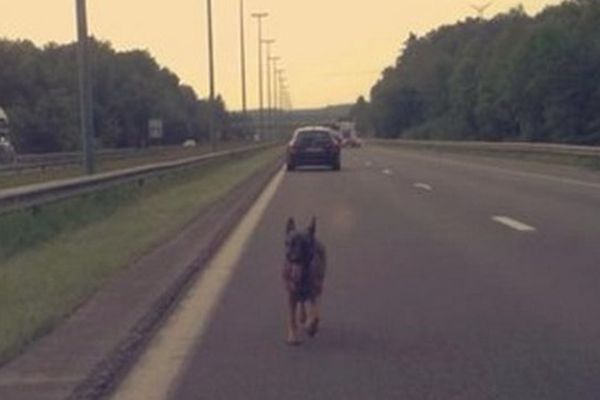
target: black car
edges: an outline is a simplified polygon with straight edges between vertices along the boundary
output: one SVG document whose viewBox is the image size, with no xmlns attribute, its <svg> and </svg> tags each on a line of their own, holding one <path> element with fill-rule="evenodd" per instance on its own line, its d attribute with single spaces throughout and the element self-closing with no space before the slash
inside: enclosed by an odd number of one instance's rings
<svg viewBox="0 0 600 400">
<path fill-rule="evenodd" d="M 335 138 L 334 133 L 331 129 L 322 127 L 309 127 L 296 130 L 288 147 L 287 158 L 287 168 L 289 172 L 300 166 L 317 166 L 324 165 L 329 166 L 334 170 L 340 170 L 341 166 L 340 145 Z"/>
</svg>

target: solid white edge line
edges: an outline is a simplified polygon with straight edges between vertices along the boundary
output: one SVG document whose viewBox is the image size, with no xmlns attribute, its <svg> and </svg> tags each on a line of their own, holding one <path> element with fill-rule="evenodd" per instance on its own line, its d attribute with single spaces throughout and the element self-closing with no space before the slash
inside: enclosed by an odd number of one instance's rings
<svg viewBox="0 0 600 400">
<path fill-rule="evenodd" d="M 116 400 L 160 400 L 167 399 L 193 348 L 201 342 L 223 293 L 233 276 L 242 254 L 252 233 L 258 225 L 284 177 L 283 168 L 271 181 L 255 203 L 208 265 L 200 278 L 189 291 L 162 328 L 152 340 L 146 351 L 112 397 Z"/>
<path fill-rule="evenodd" d="M 520 232 L 535 232 L 536 228 L 533 227 L 515 219 L 505 216 L 492 216 L 492 220 L 496 222 L 509 227 Z"/>
</svg>

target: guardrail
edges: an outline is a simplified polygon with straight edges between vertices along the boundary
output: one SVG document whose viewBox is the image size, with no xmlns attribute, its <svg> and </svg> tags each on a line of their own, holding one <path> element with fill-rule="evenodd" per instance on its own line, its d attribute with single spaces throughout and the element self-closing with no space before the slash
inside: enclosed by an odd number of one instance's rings
<svg viewBox="0 0 600 400">
<path fill-rule="evenodd" d="M 82 162 L 82 153 L 78 152 L 68 152 L 64 153 L 30 154 L 17 155 L 15 163 L 4 165 L 0 165 L 0 173 L 18 173 L 26 170 L 37 169 L 41 169 L 55 167 L 60 167 L 79 164 Z M 138 149 L 116 149 L 114 150 L 101 150 L 97 152 L 97 156 L 101 159 L 123 158 L 138 153 L 143 153 Z"/>
<path fill-rule="evenodd" d="M 13 188 L 0 191 L 0 215 L 20 209 L 39 206 L 69 198 L 103 190 L 127 183 L 143 180 L 172 172 L 194 167 L 210 161 L 229 158 L 260 150 L 278 146 L 280 142 L 271 142 L 271 143 L 224 151 L 180 159 L 173 161 L 162 162 L 93 175 Z"/>
<path fill-rule="evenodd" d="M 465 141 L 439 141 L 417 140 L 391 139 L 369 139 L 368 143 L 383 145 L 402 146 L 416 148 L 464 150 L 503 152 L 523 153 L 568 156 L 593 157 L 600 157 L 600 147 L 594 146 L 565 145 L 561 144 L 535 143 L 507 142 L 487 142 Z"/>
<path fill-rule="evenodd" d="M 15 163 L 3 165 L 0 164 L 0 174 L 15 174 L 30 170 L 36 170 L 50 168 L 57 168 L 78 165 L 83 163 L 83 154 L 80 152 L 61 152 L 59 153 L 31 154 L 25 154 L 17 155 Z M 195 148 L 184 148 L 180 145 L 172 145 L 168 146 L 156 146 L 144 148 L 106 149 L 98 150 L 95 154 L 99 161 L 114 160 L 137 157 L 145 157 L 163 154 L 177 151 L 192 150 Z M 205 146 L 199 146 L 194 149 L 200 149 L 205 148 Z"/>
</svg>

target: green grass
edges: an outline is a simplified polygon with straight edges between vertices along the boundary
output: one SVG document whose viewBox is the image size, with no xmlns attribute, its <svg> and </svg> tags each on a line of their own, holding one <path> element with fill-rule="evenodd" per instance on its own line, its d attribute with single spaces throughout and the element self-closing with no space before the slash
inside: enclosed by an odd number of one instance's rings
<svg viewBox="0 0 600 400">
<path fill-rule="evenodd" d="M 166 238 L 171 236 L 215 201 L 225 195 L 235 186 L 280 155 L 281 149 L 271 149 L 233 160 L 216 162 L 201 167 L 195 172 L 191 171 L 140 186 L 133 185 L 48 206 L 35 211 L 13 213 L 0 218 L 0 363 L 14 356 L 35 338 L 51 329 L 94 293 L 111 274 L 127 265 Z"/>
</svg>

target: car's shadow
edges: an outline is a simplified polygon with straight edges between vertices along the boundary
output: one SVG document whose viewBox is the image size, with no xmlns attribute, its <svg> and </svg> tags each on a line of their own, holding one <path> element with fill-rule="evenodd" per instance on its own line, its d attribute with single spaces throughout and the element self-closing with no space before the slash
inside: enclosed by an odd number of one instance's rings
<svg viewBox="0 0 600 400">
<path fill-rule="evenodd" d="M 297 167 L 293 170 L 287 170 L 288 173 L 338 173 L 342 171 L 340 170 L 334 170 L 329 167 L 308 166 L 304 167 Z"/>
</svg>

